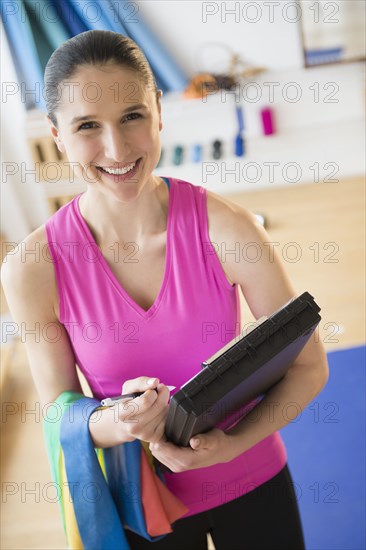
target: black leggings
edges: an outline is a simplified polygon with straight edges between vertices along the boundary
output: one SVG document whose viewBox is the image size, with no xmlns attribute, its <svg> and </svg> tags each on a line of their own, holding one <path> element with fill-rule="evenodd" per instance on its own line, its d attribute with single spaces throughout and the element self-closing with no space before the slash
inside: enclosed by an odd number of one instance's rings
<svg viewBox="0 0 366 550">
<path fill-rule="evenodd" d="M 232 501 L 207 511 L 176 521 L 174 525 L 174 531 L 156 542 L 151 542 L 127 530 L 125 531 L 131 550 L 207 550 L 207 532 L 212 537 L 216 550 L 304 550 L 304 542 L 296 495 L 294 490 L 291 476 L 287 464 L 275 477 L 248 493 Z"/>
</svg>

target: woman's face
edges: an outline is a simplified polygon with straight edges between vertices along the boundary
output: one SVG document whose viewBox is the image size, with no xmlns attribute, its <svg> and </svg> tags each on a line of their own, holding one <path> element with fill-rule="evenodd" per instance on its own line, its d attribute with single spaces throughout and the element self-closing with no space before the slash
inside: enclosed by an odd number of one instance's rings
<svg viewBox="0 0 366 550">
<path fill-rule="evenodd" d="M 135 198 L 150 179 L 160 157 L 160 131 L 162 127 L 160 108 L 160 97 L 157 103 L 155 92 L 144 84 L 136 71 L 116 65 L 109 65 L 102 68 L 91 66 L 81 66 L 69 80 L 62 83 L 62 93 L 60 106 L 56 113 L 58 128 L 51 124 L 51 131 L 60 150 L 66 154 L 75 174 L 90 186 L 107 195 L 122 201 L 127 201 Z"/>
</svg>

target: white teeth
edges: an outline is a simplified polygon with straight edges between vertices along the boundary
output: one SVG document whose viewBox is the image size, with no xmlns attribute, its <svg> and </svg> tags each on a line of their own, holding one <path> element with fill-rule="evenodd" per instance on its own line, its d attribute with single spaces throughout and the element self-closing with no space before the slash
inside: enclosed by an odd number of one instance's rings
<svg viewBox="0 0 366 550">
<path fill-rule="evenodd" d="M 136 163 L 136 162 L 133 163 L 123 168 L 112 170 L 114 169 L 105 168 L 101 168 L 105 171 L 110 174 L 117 175 L 121 175 L 125 174 L 130 171 L 135 167 Z"/>
</svg>

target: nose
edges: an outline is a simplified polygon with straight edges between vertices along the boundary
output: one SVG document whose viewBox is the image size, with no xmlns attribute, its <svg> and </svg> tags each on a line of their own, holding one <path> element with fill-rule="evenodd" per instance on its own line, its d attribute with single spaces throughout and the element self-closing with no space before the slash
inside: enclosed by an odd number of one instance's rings
<svg viewBox="0 0 366 550">
<path fill-rule="evenodd" d="M 122 162 L 127 159 L 130 153 L 131 148 L 121 128 L 110 128 L 105 130 L 104 135 L 103 141 L 104 149 L 104 156 L 116 162 Z"/>
</svg>

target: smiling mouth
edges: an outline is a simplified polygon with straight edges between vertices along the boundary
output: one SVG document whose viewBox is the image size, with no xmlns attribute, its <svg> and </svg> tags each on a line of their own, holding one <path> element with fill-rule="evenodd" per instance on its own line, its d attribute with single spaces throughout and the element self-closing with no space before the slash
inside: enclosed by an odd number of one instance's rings
<svg viewBox="0 0 366 550">
<path fill-rule="evenodd" d="M 114 168 L 116 169 L 98 166 L 97 168 L 103 172 L 104 172 L 110 175 L 115 175 L 117 176 L 124 175 L 133 170 L 139 161 L 140 159 L 137 160 L 127 165 L 122 168 Z"/>
</svg>

